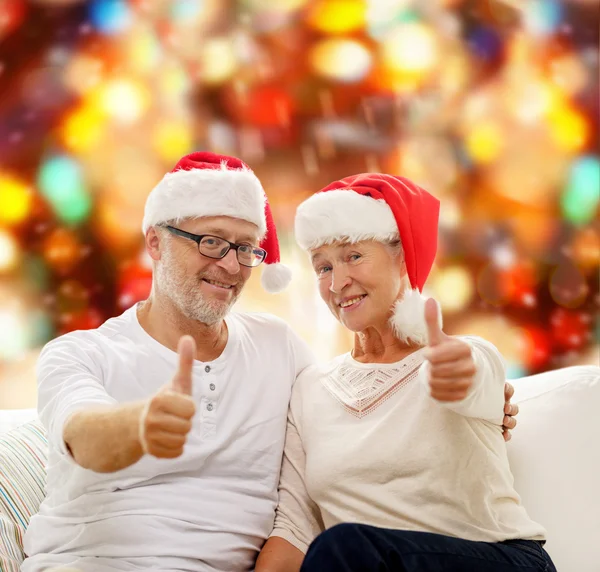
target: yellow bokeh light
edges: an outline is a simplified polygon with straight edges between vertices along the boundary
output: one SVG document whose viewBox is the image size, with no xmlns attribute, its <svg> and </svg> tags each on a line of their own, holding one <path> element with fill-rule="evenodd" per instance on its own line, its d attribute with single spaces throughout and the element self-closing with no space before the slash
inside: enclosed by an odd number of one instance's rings
<svg viewBox="0 0 600 572">
<path fill-rule="evenodd" d="M 503 148 L 504 142 L 503 132 L 498 123 L 491 120 L 487 121 L 481 121 L 475 124 L 468 133 L 465 139 L 465 144 L 470 156 L 475 162 L 483 164 L 493 162 L 500 154 Z"/>
<path fill-rule="evenodd" d="M 594 228 L 584 228 L 574 237 L 571 246 L 574 261 L 585 270 L 596 270 L 600 263 L 600 235 Z"/>
<path fill-rule="evenodd" d="M 12 270 L 16 267 L 19 260 L 19 248 L 13 236 L 2 229 L 0 229 L 0 272 L 8 272 Z"/>
<path fill-rule="evenodd" d="M 548 122 L 551 135 L 556 144 L 565 151 L 574 152 L 581 150 L 587 142 L 589 135 L 589 126 L 584 116 L 578 111 L 572 107 L 565 105 L 552 110 L 549 114 Z"/>
<path fill-rule="evenodd" d="M 17 224 L 26 219 L 31 209 L 33 196 L 30 188 L 23 182 L 7 174 L 0 173 L 0 224 L 12 225 Z"/>
<path fill-rule="evenodd" d="M 61 136 L 64 143 L 67 148 L 75 153 L 79 153 L 87 151 L 98 145 L 101 140 L 105 130 L 106 117 L 96 105 L 90 102 L 86 102 L 81 106 L 73 111 L 66 119 L 61 130 Z"/>
<path fill-rule="evenodd" d="M 440 211 L 439 219 L 441 228 L 450 229 L 457 229 L 462 222 L 463 218 L 461 209 L 457 201 L 450 198 L 444 198 L 443 203 L 443 207 Z"/>
<path fill-rule="evenodd" d="M 103 76 L 103 63 L 99 59 L 83 54 L 77 54 L 70 60 L 65 69 L 63 77 L 63 81 L 70 90 L 79 95 L 83 95 L 88 93 L 93 89 L 98 86 Z"/>
<path fill-rule="evenodd" d="M 159 78 L 159 83 L 160 95 L 168 102 L 179 102 L 181 98 L 185 97 L 190 87 L 190 80 L 189 76 L 181 66 L 174 62 L 161 67 Z"/>
<path fill-rule="evenodd" d="M 308 14 L 307 19 L 310 26 L 321 32 L 329 34 L 345 34 L 354 32 L 360 30 L 364 27 L 366 22 L 367 4 L 365 0 L 317 0 L 310 8 Z"/>
<path fill-rule="evenodd" d="M 457 335 L 468 335 L 479 336 L 487 340 L 496 346 L 506 361 L 520 364 L 522 356 L 523 335 L 522 330 L 504 316 L 498 315 L 481 314 L 467 313 L 464 318 L 457 323 L 451 332 L 445 332 Z"/>
<path fill-rule="evenodd" d="M 152 31 L 148 28 L 140 26 L 129 36 L 127 47 L 127 54 L 131 68 L 139 73 L 147 73 L 154 69 L 160 58 L 161 51 L 159 43 Z"/>
<path fill-rule="evenodd" d="M 582 59 L 578 57 L 574 53 L 570 53 L 558 58 L 551 63 L 551 73 L 553 82 L 569 95 L 575 95 L 584 89 L 589 81 L 589 73 Z"/>
<path fill-rule="evenodd" d="M 525 128 L 520 130 L 511 125 L 504 128 L 512 130 L 506 135 L 510 137 L 510 144 L 506 142 L 500 155 L 494 163 L 489 164 L 485 177 L 493 190 L 504 197 L 522 204 L 528 204 L 538 208 L 550 208 L 568 172 L 569 159 L 547 135 L 541 125 L 538 129 Z M 515 220 L 516 212 L 509 213 L 513 224 Z M 552 221 L 552 217 L 546 216 L 548 221 Z M 531 237 L 536 240 L 540 237 Z"/>
<path fill-rule="evenodd" d="M 143 213 L 145 203 L 148 193 L 164 175 L 164 167 L 161 160 L 157 160 L 156 154 L 147 141 L 144 145 L 132 143 L 125 148 L 119 146 L 117 152 L 110 154 L 103 158 L 104 169 L 110 173 L 102 179 L 103 195 L 111 200 L 122 201 L 130 207 L 133 212 Z"/>
<path fill-rule="evenodd" d="M 470 76 L 473 72 L 468 59 L 462 51 L 450 51 L 444 54 L 444 65 L 439 67 L 436 71 L 436 80 L 439 84 L 440 92 L 448 97 L 461 92 L 470 81 Z"/>
<path fill-rule="evenodd" d="M 395 151 L 382 166 L 384 172 L 400 173 L 404 176 L 416 182 L 424 188 L 429 189 L 434 189 L 437 196 L 444 194 L 453 184 L 458 174 L 457 159 L 452 145 L 445 139 L 438 135 L 417 133 L 412 135 L 406 134 L 402 137 L 402 141 Z M 448 204 L 445 196 L 443 212 Z"/>
<path fill-rule="evenodd" d="M 139 209 L 132 209 L 120 195 L 114 198 L 112 197 L 101 197 L 98 204 L 96 222 L 98 235 L 102 243 L 111 250 L 118 252 L 122 252 L 131 251 L 139 247 L 142 223 Z"/>
<path fill-rule="evenodd" d="M 534 59 L 533 54 L 534 50 L 533 43 L 533 39 L 526 34 L 523 30 L 521 30 L 511 36 L 507 43 L 507 62 L 512 66 L 527 67 L 531 66 Z"/>
<path fill-rule="evenodd" d="M 290 12 L 298 10 L 308 3 L 309 0 L 246 0 L 246 2 L 253 10 L 258 11 L 265 10 L 281 12 Z"/>
<path fill-rule="evenodd" d="M 56 228 L 52 233 L 45 238 L 43 245 L 43 253 L 46 260 L 52 268 L 60 272 L 68 272 L 78 261 L 80 254 L 80 245 L 76 236 L 68 230 L 63 228 Z"/>
<path fill-rule="evenodd" d="M 310 62 L 314 70 L 322 76 L 331 79 L 346 82 L 360 81 L 368 72 L 372 63 L 372 57 L 370 51 L 361 43 L 355 40 L 340 38 L 330 38 L 317 43 L 310 52 Z"/>
<path fill-rule="evenodd" d="M 538 212 L 528 217 L 524 216 L 516 217 L 511 220 L 511 225 L 513 228 L 515 237 L 524 249 L 528 249 L 531 253 L 536 253 L 541 259 L 546 251 L 548 244 L 552 239 L 556 230 L 553 219 L 543 212 Z"/>
<path fill-rule="evenodd" d="M 102 87 L 98 96 L 103 110 L 106 114 L 123 123 L 132 123 L 138 120 L 145 112 L 150 104 L 150 96 L 148 92 L 141 83 L 128 79 L 117 79 L 109 82 Z"/>
<path fill-rule="evenodd" d="M 434 296 L 441 305 L 444 312 L 456 312 L 463 309 L 471 300 L 474 292 L 473 279 L 467 270 L 460 266 L 452 266 L 447 268 L 438 270 L 433 276 L 432 285 Z"/>
<path fill-rule="evenodd" d="M 544 80 L 538 79 L 532 79 L 528 76 L 522 79 L 519 75 L 517 80 L 508 82 L 502 95 L 504 101 L 515 117 L 524 123 L 533 123 L 545 116 L 563 100 L 564 96 L 560 90 L 555 86 Z"/>
<path fill-rule="evenodd" d="M 158 124 L 154 131 L 152 140 L 154 148 L 160 157 L 168 162 L 176 161 L 182 156 L 190 152 L 193 145 L 193 137 L 190 124 L 182 121 L 166 121 Z"/>
<path fill-rule="evenodd" d="M 238 60 L 234 44 L 229 38 L 210 38 L 203 44 L 201 54 L 201 78 L 204 83 L 213 85 L 221 83 L 227 80 L 235 73 L 238 68 Z"/>
<path fill-rule="evenodd" d="M 410 22 L 398 26 L 381 44 L 381 55 L 384 66 L 393 72 L 408 73 L 423 73 L 431 70 L 438 63 L 438 47 L 436 37 L 430 28 L 418 22 Z"/>
</svg>

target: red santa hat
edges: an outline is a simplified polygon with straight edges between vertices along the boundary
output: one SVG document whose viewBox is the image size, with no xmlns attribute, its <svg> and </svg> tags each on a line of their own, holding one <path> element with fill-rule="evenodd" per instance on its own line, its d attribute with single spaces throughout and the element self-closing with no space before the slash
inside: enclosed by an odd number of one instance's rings
<svg viewBox="0 0 600 572">
<path fill-rule="evenodd" d="M 259 229 L 260 247 L 267 251 L 267 255 L 261 279 L 263 287 L 270 292 L 278 292 L 286 288 L 291 279 L 291 270 L 280 262 L 280 251 L 276 229 L 267 197 L 259 180 L 249 167 L 241 159 L 207 152 L 196 152 L 182 158 L 171 172 L 167 174 L 150 193 L 146 202 L 142 228 L 144 235 L 151 226 L 166 222 L 198 217 L 227 216 L 248 221 L 256 225 Z"/>
<path fill-rule="evenodd" d="M 426 298 L 421 293 L 434 261 L 437 250 L 438 222 L 440 201 L 411 181 L 403 177 L 376 173 L 365 173 L 344 178 L 329 185 L 303 202 L 297 209 L 295 223 L 295 234 L 298 244 L 306 251 L 337 241 L 357 242 L 370 239 L 385 242 L 400 238 L 408 277 L 412 288 L 395 305 L 392 318 L 392 324 L 397 336 L 402 340 L 421 345 L 427 344 L 427 328 L 424 318 L 424 305 Z"/>
</svg>

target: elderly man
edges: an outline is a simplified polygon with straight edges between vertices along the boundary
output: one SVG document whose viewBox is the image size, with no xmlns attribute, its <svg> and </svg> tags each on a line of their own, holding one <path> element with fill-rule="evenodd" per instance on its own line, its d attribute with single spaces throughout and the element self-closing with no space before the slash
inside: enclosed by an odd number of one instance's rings
<svg viewBox="0 0 600 572">
<path fill-rule="evenodd" d="M 24 572 L 38 572 L 49 568 L 73 566 L 83 571 L 131 571 L 135 570 L 236 572 L 252 569 L 261 546 L 272 531 L 290 394 L 293 381 L 314 358 L 304 342 L 281 320 L 265 314 L 229 313 L 254 267 L 266 261 L 263 283 L 270 292 L 283 288 L 291 276 L 280 264 L 276 231 L 262 186 L 253 173 L 238 159 L 203 152 L 184 157 L 151 193 L 147 201 L 143 225 L 146 249 L 153 262 L 153 289 L 149 298 L 93 331 L 72 332 L 46 345 L 38 365 L 39 411 L 49 437 L 47 497 L 26 532 Z"/>
</svg>

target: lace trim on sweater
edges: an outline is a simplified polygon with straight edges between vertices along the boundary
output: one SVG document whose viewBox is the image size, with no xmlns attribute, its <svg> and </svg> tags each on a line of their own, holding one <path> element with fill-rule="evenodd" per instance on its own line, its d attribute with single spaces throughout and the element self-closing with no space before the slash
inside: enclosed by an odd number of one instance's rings
<svg viewBox="0 0 600 572">
<path fill-rule="evenodd" d="M 348 412 L 356 417 L 361 418 L 367 415 L 373 411 L 398 391 L 416 378 L 424 357 L 422 351 L 417 351 L 391 367 L 387 367 L 380 364 L 371 368 L 358 367 L 347 359 L 321 381 L 327 390 Z"/>
</svg>

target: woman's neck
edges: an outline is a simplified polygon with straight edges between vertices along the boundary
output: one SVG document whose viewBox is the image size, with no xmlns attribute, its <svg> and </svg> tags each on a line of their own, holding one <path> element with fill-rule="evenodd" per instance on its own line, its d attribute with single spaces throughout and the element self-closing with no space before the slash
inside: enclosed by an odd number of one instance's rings
<svg viewBox="0 0 600 572">
<path fill-rule="evenodd" d="M 393 363 L 400 361 L 420 348 L 419 346 L 411 345 L 404 343 L 396 338 L 391 327 L 380 329 L 372 327 L 355 334 L 354 345 L 352 352 L 352 357 L 356 360 L 362 363 Z"/>
</svg>

